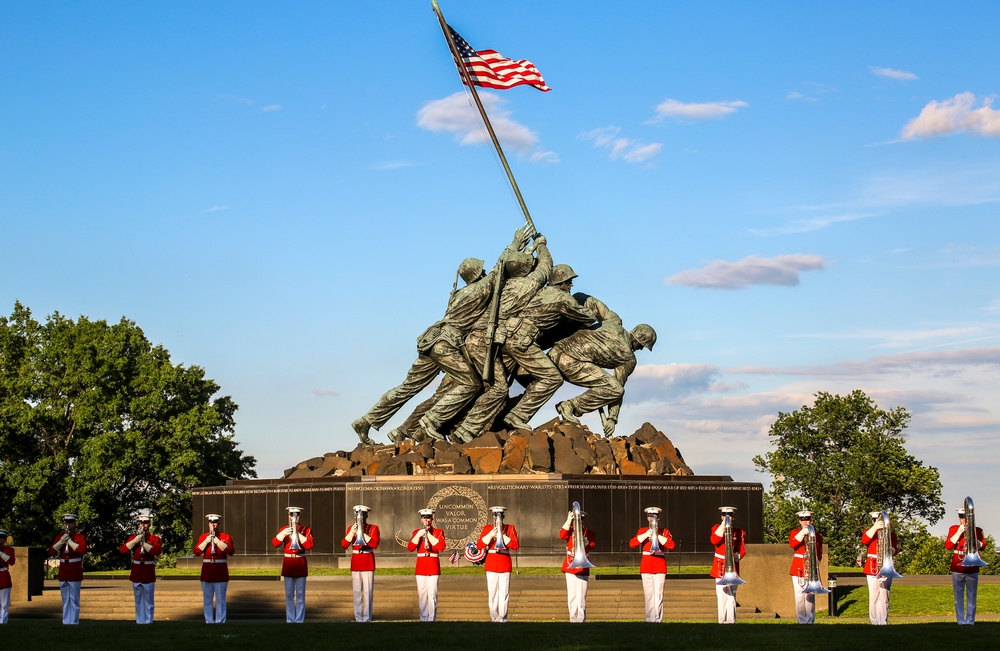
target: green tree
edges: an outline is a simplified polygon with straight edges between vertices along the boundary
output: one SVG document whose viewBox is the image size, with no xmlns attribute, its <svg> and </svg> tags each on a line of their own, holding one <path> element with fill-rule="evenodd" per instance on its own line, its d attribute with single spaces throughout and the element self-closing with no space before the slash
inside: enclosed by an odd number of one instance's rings
<svg viewBox="0 0 1000 651">
<path fill-rule="evenodd" d="M 92 552 L 90 563 L 106 567 L 128 562 L 117 550 L 127 532 L 133 531 L 137 509 L 152 509 L 155 529 L 164 539 L 165 554 L 177 554 L 188 546 L 191 536 L 191 489 L 198 485 L 219 485 L 230 479 L 255 477 L 255 458 L 243 454 L 233 436 L 237 406 L 228 395 L 212 399 L 220 388 L 199 367 L 172 364 L 167 350 L 148 341 L 139 326 L 125 319 L 113 325 L 81 317 L 75 322 L 55 312 L 42 324 L 33 319 L 30 311 L 18 302 L 9 318 L 0 316 L 0 520 L 23 544 L 48 545 L 57 532 L 59 514 L 69 511 L 79 515 Z"/>
<path fill-rule="evenodd" d="M 881 409 L 862 391 L 856 390 L 846 396 L 818 393 L 814 404 L 790 413 L 780 413 L 769 432 L 775 450 L 754 458 L 756 470 L 772 474 L 772 487 L 765 495 L 765 534 L 769 542 L 786 542 L 789 531 L 797 526 L 795 512 L 807 508 L 815 513 L 815 525 L 830 547 L 831 562 L 840 565 L 853 565 L 860 550 L 860 534 L 870 523 L 869 511 L 884 510 L 890 513 L 902 546 L 907 532 L 921 519 L 935 524 L 944 514 L 939 473 L 907 453 L 904 446 L 908 412 L 900 406 L 887 412 Z"/>
</svg>

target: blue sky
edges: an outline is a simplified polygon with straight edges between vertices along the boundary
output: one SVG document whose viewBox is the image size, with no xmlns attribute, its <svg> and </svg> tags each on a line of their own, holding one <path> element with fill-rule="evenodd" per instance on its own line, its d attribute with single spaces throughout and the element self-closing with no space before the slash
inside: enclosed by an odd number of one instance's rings
<svg viewBox="0 0 1000 651">
<path fill-rule="evenodd" d="M 995 45 L 1000 6 L 995 2 L 767 3 L 649 2 L 506 3 L 499 5 L 444 0 L 444 15 L 472 46 L 534 61 L 553 91 L 482 92 L 532 215 L 557 259 L 578 271 L 576 289 L 601 297 L 630 325 L 647 321 L 660 335 L 630 381 L 619 434 L 649 421 L 671 438 L 696 472 L 765 482 L 750 460 L 768 449 L 767 429 L 779 413 L 811 404 L 813 393 L 865 390 L 884 408 L 903 406 L 911 412 L 908 451 L 941 470 L 949 510 L 971 494 L 988 531 L 1000 521 L 997 388 L 1000 362 L 1000 104 L 1000 52 Z M 268 477 L 305 458 L 357 444 L 349 423 L 403 377 L 415 354 L 414 339 L 443 312 L 457 263 L 469 255 L 494 260 L 523 219 L 501 168 L 474 119 L 428 0 L 402 2 L 0 3 L 0 226 L 0 308 L 8 315 L 18 299 L 40 319 L 53 312 L 101 319 L 132 318 L 179 363 L 202 366 L 239 405 L 237 437 Z M 557 415 L 550 404 L 532 422 L 535 426 Z"/>
</svg>

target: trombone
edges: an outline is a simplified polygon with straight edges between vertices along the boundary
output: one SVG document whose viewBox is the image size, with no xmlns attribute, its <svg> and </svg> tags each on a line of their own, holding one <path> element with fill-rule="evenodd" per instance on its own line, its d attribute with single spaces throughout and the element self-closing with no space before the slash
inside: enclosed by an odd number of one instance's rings
<svg viewBox="0 0 1000 651">
<path fill-rule="evenodd" d="M 966 529 L 964 535 L 964 556 L 960 564 L 965 567 L 981 567 L 988 566 L 988 563 L 982 560 L 979 553 L 979 543 L 975 525 L 974 504 L 972 498 L 967 496 L 964 503 L 966 518 Z"/>
<path fill-rule="evenodd" d="M 587 569 L 595 567 L 589 560 L 587 556 L 586 549 L 587 541 L 583 524 L 583 514 L 579 502 L 574 501 L 572 505 L 573 509 L 573 560 L 566 566 L 570 569 Z"/>
</svg>

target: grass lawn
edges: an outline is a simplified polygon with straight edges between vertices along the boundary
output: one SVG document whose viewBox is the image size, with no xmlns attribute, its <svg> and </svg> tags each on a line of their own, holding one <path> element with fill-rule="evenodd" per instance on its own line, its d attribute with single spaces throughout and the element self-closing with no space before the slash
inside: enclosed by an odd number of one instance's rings
<svg viewBox="0 0 1000 651">
<path fill-rule="evenodd" d="M 58 648 L 114 650 L 149 649 L 237 649 L 241 651 L 344 648 L 356 651 L 396 649 L 418 645 L 439 651 L 479 648 L 528 650 L 545 649 L 565 651 L 639 649 L 703 650 L 725 648 L 780 650 L 886 648 L 932 649 L 950 647 L 987 648 L 1000 631 L 999 623 L 983 623 L 959 629 L 955 624 L 933 623 L 874 627 L 862 624 L 800 626 L 788 623 L 742 623 L 735 626 L 701 623 L 668 623 L 653 625 L 642 622 L 534 623 L 511 623 L 496 625 L 487 622 L 461 623 L 378 622 L 370 624 L 345 623 L 308 623 L 296 626 L 275 622 L 235 622 L 217 627 L 193 622 L 157 622 L 140 628 L 132 622 L 83 621 L 79 626 L 63 626 L 57 621 L 12 620 L 3 629 L 3 648 Z"/>
<path fill-rule="evenodd" d="M 559 567 L 523 567 L 515 569 L 517 574 L 528 576 L 551 575 L 561 577 L 562 573 Z M 484 569 L 480 566 L 472 566 L 467 564 L 458 567 L 442 566 L 442 575 L 483 575 Z M 638 575 L 639 571 L 638 566 L 624 566 L 620 567 L 596 567 L 591 570 L 592 575 L 611 574 Z M 278 569 L 268 570 L 231 568 L 230 575 L 236 577 L 262 576 L 274 577 L 279 574 Z M 200 568 L 189 569 L 163 568 L 157 567 L 156 572 L 158 577 L 175 576 L 185 576 L 196 577 L 200 575 Z M 350 569 L 319 568 L 309 567 L 309 576 L 350 576 Z M 702 574 L 707 576 L 711 570 L 709 566 L 670 567 L 670 574 Z M 413 576 L 413 568 L 377 568 L 377 574 L 384 576 Z M 95 578 L 115 576 L 125 577 L 129 575 L 129 569 L 109 571 L 95 571 L 87 573 L 88 578 Z"/>
<path fill-rule="evenodd" d="M 954 616 L 954 603 L 953 592 L 950 586 L 895 586 L 891 589 L 889 622 L 894 617 L 925 616 Z M 866 585 L 860 586 L 841 586 L 837 587 L 838 597 L 838 611 L 841 617 L 868 617 L 868 591 Z M 977 612 L 981 614 L 1000 613 L 1000 584 L 980 584 L 978 588 Z"/>
</svg>

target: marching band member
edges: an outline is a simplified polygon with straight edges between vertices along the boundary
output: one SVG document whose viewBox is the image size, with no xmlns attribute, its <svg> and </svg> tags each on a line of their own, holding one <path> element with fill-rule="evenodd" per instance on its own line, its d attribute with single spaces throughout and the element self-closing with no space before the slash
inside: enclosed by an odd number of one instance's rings
<svg viewBox="0 0 1000 651">
<path fill-rule="evenodd" d="M 375 525 L 366 523 L 370 508 L 364 505 L 357 505 L 353 508 L 357 520 L 361 522 L 361 534 L 364 544 L 358 544 L 358 525 L 357 521 L 348 529 L 342 542 L 343 550 L 353 546 L 351 565 L 354 611 L 356 622 L 371 622 L 373 598 L 373 586 L 375 566 L 374 550 L 380 545 L 380 529 Z"/>
<path fill-rule="evenodd" d="M 512 567 L 510 552 L 519 549 L 519 544 L 516 528 L 512 525 L 503 523 L 506 507 L 494 506 L 489 509 L 493 513 L 495 521 L 500 521 L 500 530 L 493 524 L 487 524 L 483 529 L 476 543 L 477 549 L 487 549 L 487 556 L 484 566 L 486 573 L 491 621 L 499 624 L 507 621 L 508 609 L 510 574 Z M 498 550 L 497 545 L 501 539 L 503 543 Z"/>
<path fill-rule="evenodd" d="M 645 602 L 645 621 L 653 623 L 661 622 L 663 613 L 663 594 L 667 564 L 663 551 L 675 549 L 675 543 L 669 530 L 665 528 L 654 528 L 654 523 L 658 523 L 662 510 L 658 507 L 649 507 L 644 510 L 649 526 L 639 529 L 629 543 L 631 548 L 641 548 L 640 574 L 642 582 Z"/>
<path fill-rule="evenodd" d="M 573 561 L 576 531 L 574 525 L 574 510 L 569 510 L 566 521 L 562 526 L 559 532 L 559 538 L 567 541 L 567 553 L 560 570 L 565 573 L 569 618 L 571 623 L 583 623 L 586 619 L 586 602 L 590 572 L 588 568 L 570 568 L 569 564 Z M 581 533 L 585 540 L 584 547 L 588 554 L 596 545 L 594 532 L 585 527 Z M 581 521 L 587 514 L 581 511 Z"/>
<path fill-rule="evenodd" d="M 209 624 L 218 624 L 225 623 L 227 618 L 227 608 L 226 599 L 229 579 L 228 562 L 227 557 L 234 553 L 235 547 L 231 536 L 218 530 L 221 516 L 217 514 L 207 514 L 208 532 L 201 535 L 193 550 L 194 556 L 203 556 L 201 576 L 205 621 Z"/>
<path fill-rule="evenodd" d="M 438 597 L 438 584 L 440 573 L 439 555 L 446 547 L 444 531 L 433 527 L 434 509 L 426 508 L 419 511 L 422 526 L 414 531 L 407 546 L 408 551 L 417 553 L 415 571 L 420 621 L 435 622 Z"/>
<path fill-rule="evenodd" d="M 965 557 L 966 539 L 966 512 L 964 507 L 957 509 L 959 524 L 950 526 L 944 545 L 947 549 L 954 550 L 950 568 L 953 586 L 957 623 L 961 625 L 973 625 L 975 620 L 979 574 L 980 567 L 962 566 L 962 561 Z M 980 527 L 976 527 L 974 534 L 978 544 L 978 550 L 982 551 L 985 547 L 985 539 L 983 531 Z"/>
<path fill-rule="evenodd" d="M 805 576 L 804 559 L 807 549 L 807 528 L 812 522 L 812 511 L 803 510 L 796 513 L 799 520 L 800 527 L 791 531 L 789 537 L 789 545 L 795 552 L 789 574 L 791 574 L 795 600 L 797 620 L 798 624 L 813 624 L 815 620 L 815 595 L 803 593 L 804 584 L 809 577 Z M 816 532 L 816 550 L 817 560 L 822 560 L 822 535 Z"/>
<path fill-rule="evenodd" d="M 83 575 L 82 566 L 82 560 L 87 550 L 87 545 L 85 536 L 77 531 L 76 527 L 78 519 L 76 515 L 67 513 L 61 517 L 64 524 L 62 533 L 56 538 L 48 550 L 49 556 L 57 556 L 59 560 L 58 580 L 60 585 L 63 615 L 62 619 L 63 625 L 74 625 L 79 624 L 80 609 L 80 592 Z"/>
<path fill-rule="evenodd" d="M 12 582 L 8 568 L 16 563 L 14 548 L 6 544 L 8 535 L 8 531 L 0 528 L 0 625 L 7 623 L 9 615 L 10 597 Z"/>
<path fill-rule="evenodd" d="M 150 516 L 148 510 L 144 510 L 137 516 L 139 532 L 130 536 L 120 548 L 120 553 L 132 555 L 130 578 L 133 588 L 137 624 L 150 624 L 154 620 L 156 575 L 155 570 L 156 557 L 162 552 L 162 547 L 160 537 L 150 534 Z"/>
<path fill-rule="evenodd" d="M 303 623 L 305 615 L 305 593 L 308 565 L 305 553 L 315 545 L 310 528 L 298 524 L 299 515 L 304 511 L 301 507 L 290 506 L 285 509 L 289 515 L 289 526 L 283 527 L 271 542 L 274 547 L 283 546 L 284 557 L 281 572 L 284 581 L 286 604 L 286 623 Z"/>
<path fill-rule="evenodd" d="M 739 574 L 739 561 L 746 555 L 746 530 L 732 526 L 735 518 L 736 507 L 723 506 L 719 508 L 721 521 L 717 527 L 713 527 L 710 535 L 710 539 L 715 549 L 711 576 L 717 579 L 722 578 L 725 573 L 726 543 L 724 522 L 727 514 L 730 518 L 732 545 L 736 573 Z M 724 585 L 716 584 L 718 619 L 719 624 L 736 624 L 736 592 L 739 585 Z"/>
<path fill-rule="evenodd" d="M 878 552 L 879 540 L 879 533 L 886 527 L 879 511 L 873 511 L 869 514 L 873 519 L 873 525 L 862 534 L 861 543 L 867 548 L 867 555 L 863 570 L 867 580 L 869 596 L 869 612 L 870 622 L 874 625 L 887 625 L 892 577 L 879 576 Z M 896 535 L 894 531 L 890 533 L 890 544 L 893 554 L 898 553 L 898 544 Z"/>
</svg>

